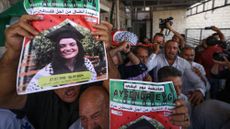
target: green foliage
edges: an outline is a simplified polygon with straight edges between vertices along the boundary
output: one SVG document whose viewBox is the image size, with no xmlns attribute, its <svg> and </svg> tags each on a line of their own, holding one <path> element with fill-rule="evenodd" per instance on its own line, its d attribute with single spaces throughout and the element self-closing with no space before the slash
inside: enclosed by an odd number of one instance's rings
<svg viewBox="0 0 230 129">
<path fill-rule="evenodd" d="M 32 53 L 33 51 L 36 59 L 35 62 L 37 67 L 40 68 L 41 68 L 45 66 L 49 63 L 50 63 L 53 57 L 53 53 L 55 49 L 54 44 L 47 38 L 42 34 L 40 35 L 35 37 L 33 41 L 31 42 L 33 42 L 32 49 Z"/>
</svg>

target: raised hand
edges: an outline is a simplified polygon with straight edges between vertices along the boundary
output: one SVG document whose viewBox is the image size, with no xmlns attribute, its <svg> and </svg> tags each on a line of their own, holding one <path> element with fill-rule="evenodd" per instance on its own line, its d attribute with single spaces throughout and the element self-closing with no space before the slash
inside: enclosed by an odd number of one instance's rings
<svg viewBox="0 0 230 129">
<path fill-rule="evenodd" d="M 18 58 L 19 57 L 22 46 L 23 37 L 32 38 L 36 35 L 37 35 L 40 33 L 34 29 L 31 25 L 31 21 L 40 20 L 41 20 L 44 18 L 40 16 L 30 15 L 23 15 L 18 22 L 14 24 L 7 28 L 5 32 L 6 40 L 6 45 L 5 45 L 7 49 L 6 54 L 10 59 L 12 58 L 13 60 Z"/>
<path fill-rule="evenodd" d="M 111 45 L 112 38 L 110 37 L 112 37 L 111 34 L 112 26 L 113 28 L 112 24 L 109 23 L 105 21 L 103 21 L 99 24 L 94 24 L 93 26 L 96 30 L 97 31 L 93 31 L 92 34 L 95 38 L 97 41 L 103 41 L 105 44 L 106 49 L 109 49 Z"/>
<path fill-rule="evenodd" d="M 170 117 L 170 120 L 172 124 L 179 126 L 181 126 L 186 129 L 188 126 L 189 128 L 190 122 L 190 120 L 188 112 L 188 108 L 186 106 L 185 102 L 182 100 L 178 99 L 175 103 L 176 105 L 175 110 L 174 108 Z"/>
</svg>

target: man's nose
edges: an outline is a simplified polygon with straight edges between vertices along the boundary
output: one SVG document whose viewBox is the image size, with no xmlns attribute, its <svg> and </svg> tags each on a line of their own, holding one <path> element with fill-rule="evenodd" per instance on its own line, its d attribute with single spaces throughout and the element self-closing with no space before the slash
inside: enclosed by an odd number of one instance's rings
<svg viewBox="0 0 230 129">
<path fill-rule="evenodd" d="M 192 62 L 193 58 L 192 55 L 191 57 L 190 55 L 189 60 L 191 60 Z"/>
<path fill-rule="evenodd" d="M 175 87 L 175 88 L 177 95 L 180 95 L 180 88 L 179 87 Z"/>
<path fill-rule="evenodd" d="M 94 129 L 96 124 L 95 124 L 94 120 L 88 120 L 87 123 L 87 129 Z"/>
<path fill-rule="evenodd" d="M 143 63 L 146 64 L 147 64 L 148 60 L 148 58 L 145 58 Z"/>
</svg>

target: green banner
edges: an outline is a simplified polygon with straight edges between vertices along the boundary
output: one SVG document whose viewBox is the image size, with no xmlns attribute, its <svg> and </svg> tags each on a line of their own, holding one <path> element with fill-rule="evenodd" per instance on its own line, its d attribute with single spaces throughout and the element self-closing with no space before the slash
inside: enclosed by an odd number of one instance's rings
<svg viewBox="0 0 230 129">
<path fill-rule="evenodd" d="M 51 7 L 56 8 L 84 8 L 91 9 L 97 11 L 99 11 L 100 8 L 98 4 L 99 3 L 98 1 L 100 0 L 25 0 L 24 3 L 26 9 L 37 7 L 48 7 L 53 8 Z"/>
<path fill-rule="evenodd" d="M 110 102 L 114 102 L 122 104 L 140 106 L 150 107 L 155 106 L 163 106 L 167 105 L 169 106 L 173 106 L 175 101 L 177 97 L 176 92 L 174 88 L 174 86 L 172 82 L 157 83 L 141 82 L 137 81 L 119 80 L 110 80 Z"/>
</svg>

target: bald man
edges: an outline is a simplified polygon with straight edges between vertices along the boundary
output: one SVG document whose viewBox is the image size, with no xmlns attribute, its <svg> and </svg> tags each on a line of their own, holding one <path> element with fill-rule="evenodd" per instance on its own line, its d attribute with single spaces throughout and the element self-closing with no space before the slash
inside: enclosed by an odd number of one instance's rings
<svg viewBox="0 0 230 129">
<path fill-rule="evenodd" d="M 102 87 L 96 86 L 92 86 L 94 87 L 90 87 L 84 91 L 82 95 L 80 96 L 79 111 L 80 116 L 81 124 L 84 129 L 109 129 L 109 95 L 107 91 Z"/>
</svg>

